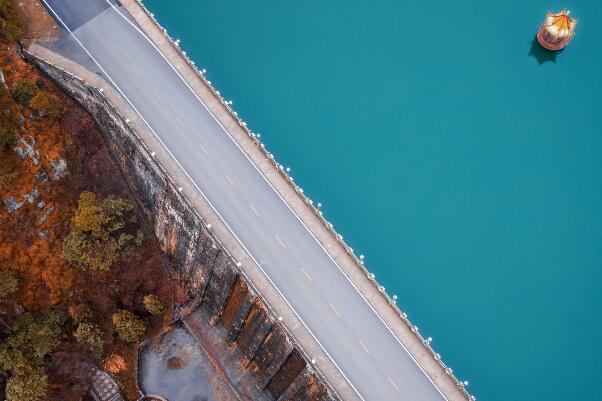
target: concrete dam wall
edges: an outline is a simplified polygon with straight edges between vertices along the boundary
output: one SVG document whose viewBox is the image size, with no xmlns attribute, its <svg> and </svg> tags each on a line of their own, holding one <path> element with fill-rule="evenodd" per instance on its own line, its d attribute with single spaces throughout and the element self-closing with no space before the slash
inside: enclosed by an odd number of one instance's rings
<svg viewBox="0 0 602 401">
<path fill-rule="evenodd" d="M 104 136 L 113 157 L 123 172 L 130 188 L 138 200 L 141 211 L 152 224 L 154 232 L 170 262 L 171 275 L 187 290 L 192 301 L 180 310 L 180 318 L 185 319 L 190 313 L 200 309 L 209 314 L 211 324 L 220 326 L 228 342 L 239 351 L 242 364 L 255 375 L 256 386 L 270 393 L 277 401 L 330 401 L 338 399 L 321 378 L 308 357 L 288 333 L 285 327 L 224 246 L 184 195 L 162 162 L 168 155 L 150 150 L 149 145 L 154 139 L 140 137 L 148 134 L 141 121 L 124 117 L 130 107 L 118 93 L 100 77 L 81 66 L 39 45 L 33 44 L 23 54 L 90 112 Z"/>
<path fill-rule="evenodd" d="M 170 261 L 171 274 L 188 292 L 192 301 L 179 312 L 191 322 L 202 310 L 210 325 L 241 354 L 235 359 L 256 376 L 256 385 L 276 400 L 296 399 L 362 401 L 362 397 L 277 287 L 214 208 L 131 103 L 99 75 L 35 42 L 26 51 L 26 56 L 68 92 L 94 116 L 144 213 L 153 224 L 154 231 Z M 396 296 L 390 297 L 353 250 L 275 158 L 196 65 L 139 0 L 120 0 L 120 4 L 138 31 L 146 37 L 249 160 L 324 251 L 357 294 L 374 313 L 386 331 L 377 341 L 394 341 L 399 344 L 398 355 L 408 362 L 389 370 L 399 373 L 401 368 L 419 369 L 447 401 L 474 401 L 475 397 L 467 393 L 466 382 L 460 382 L 431 344 L 398 306 Z M 378 370 L 363 369 L 360 381 L 392 391 L 407 390 L 425 378 L 410 375 L 399 378 L 400 387 L 389 375 L 376 373 L 366 381 L 366 373 Z M 72 57 L 97 70 L 92 61 L 66 52 Z M 358 300 L 347 297 L 342 306 Z M 199 184 L 210 177 L 199 175 Z M 307 295 L 300 303 L 312 301 Z M 343 338 L 331 336 L 329 340 Z"/>
</svg>

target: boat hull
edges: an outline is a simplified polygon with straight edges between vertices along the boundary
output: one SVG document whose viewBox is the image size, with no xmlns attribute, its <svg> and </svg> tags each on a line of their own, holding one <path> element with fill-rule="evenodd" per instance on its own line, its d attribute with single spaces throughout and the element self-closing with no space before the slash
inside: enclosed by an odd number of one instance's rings
<svg viewBox="0 0 602 401">
<path fill-rule="evenodd" d="M 567 37 L 567 38 L 560 41 L 554 41 L 550 40 L 546 34 L 545 26 L 543 24 L 538 31 L 537 36 L 538 41 L 541 46 L 548 50 L 553 51 L 558 51 L 566 47 L 571 40 L 572 36 Z"/>
</svg>

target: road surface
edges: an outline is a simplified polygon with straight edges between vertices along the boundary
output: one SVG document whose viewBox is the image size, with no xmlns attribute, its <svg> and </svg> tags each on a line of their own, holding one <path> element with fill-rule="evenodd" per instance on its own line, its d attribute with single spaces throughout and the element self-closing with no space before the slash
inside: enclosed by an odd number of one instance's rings
<svg viewBox="0 0 602 401">
<path fill-rule="evenodd" d="M 116 8 L 105 0 L 42 0 L 49 10 L 71 34 L 66 40 L 82 47 L 78 51 L 71 49 L 73 58 L 81 59 L 85 47 L 93 71 L 103 72 L 132 104 L 208 200 L 254 260 L 262 262 L 260 266 L 343 374 L 361 399 L 368 401 L 439 401 L 445 398 L 344 275 L 327 253 L 184 82 L 171 66 L 141 32 L 123 14 L 125 10 Z"/>
</svg>

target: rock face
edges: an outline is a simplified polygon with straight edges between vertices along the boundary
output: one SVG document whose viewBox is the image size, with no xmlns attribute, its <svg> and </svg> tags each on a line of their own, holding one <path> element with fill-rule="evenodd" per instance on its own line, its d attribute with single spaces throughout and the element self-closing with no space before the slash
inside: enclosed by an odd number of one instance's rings
<svg viewBox="0 0 602 401">
<path fill-rule="evenodd" d="M 204 308 L 211 316 L 211 324 L 224 326 L 227 341 L 240 351 L 241 362 L 256 378 L 256 384 L 259 389 L 269 392 L 276 401 L 328 401 L 336 399 L 318 377 L 302 352 L 268 308 L 261 296 L 255 292 L 227 251 L 221 248 L 218 241 L 198 214 L 182 196 L 164 171 L 156 162 L 131 126 L 97 89 L 87 85 L 79 78 L 25 52 L 26 57 L 41 69 L 88 111 L 93 117 L 104 136 L 112 155 L 137 199 L 141 210 L 153 225 L 155 234 L 165 254 L 169 259 L 170 275 L 178 280 L 179 285 L 186 289 L 191 300 L 181 311 L 182 319 L 197 308 Z M 59 161 L 53 168 L 52 177 L 63 172 L 62 165 Z"/>
</svg>

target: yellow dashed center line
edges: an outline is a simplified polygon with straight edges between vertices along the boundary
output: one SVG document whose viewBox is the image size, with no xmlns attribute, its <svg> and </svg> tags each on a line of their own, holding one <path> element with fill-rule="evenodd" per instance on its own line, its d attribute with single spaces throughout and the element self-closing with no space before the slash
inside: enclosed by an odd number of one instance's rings
<svg viewBox="0 0 602 401">
<path fill-rule="evenodd" d="M 364 343 L 359 339 L 358 338 L 358 342 L 359 344 L 367 354 L 371 354 L 370 353 L 368 349 Z"/>
<path fill-rule="evenodd" d="M 329 302 L 329 305 L 330 307 L 333 311 L 339 318 L 341 317 L 341 313 L 338 310 L 333 304 Z"/>
<path fill-rule="evenodd" d="M 282 248 L 286 248 L 284 243 L 276 234 L 275 237 L 276 240 Z"/>
<path fill-rule="evenodd" d="M 388 376 L 387 377 L 387 378 L 390 384 L 394 387 L 397 392 L 401 391 L 400 390 L 396 383 Z"/>
<path fill-rule="evenodd" d="M 254 213 L 255 214 L 259 217 L 260 216 L 258 211 L 256 209 L 252 204 L 249 204 L 249 205 L 251 209 Z"/>
<path fill-rule="evenodd" d="M 301 270 L 309 282 L 312 282 L 313 281 L 311 276 L 310 275 L 304 268 L 301 268 Z"/>
<path fill-rule="evenodd" d="M 229 174 L 225 174 L 226 179 L 230 182 L 231 185 L 235 185 L 234 181 L 227 175 Z"/>
<path fill-rule="evenodd" d="M 210 154 L 209 153 L 203 145 L 200 145 L 200 146 L 204 153 L 208 156 L 210 156 Z"/>
<path fill-rule="evenodd" d="M 175 117 L 178 123 L 184 128 L 186 128 L 186 126 L 182 120 L 177 116 Z"/>
</svg>

